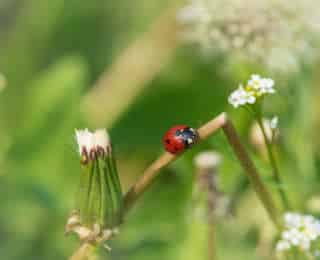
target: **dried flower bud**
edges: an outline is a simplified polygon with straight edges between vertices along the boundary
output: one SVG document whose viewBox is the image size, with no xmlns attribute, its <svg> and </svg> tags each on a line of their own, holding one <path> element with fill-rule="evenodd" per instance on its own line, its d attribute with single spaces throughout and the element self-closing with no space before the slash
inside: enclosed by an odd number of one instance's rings
<svg viewBox="0 0 320 260">
<path fill-rule="evenodd" d="M 70 215 L 67 221 L 67 223 L 65 227 L 65 233 L 67 234 L 73 231 L 75 227 L 79 226 L 80 224 L 80 217 L 78 212 L 77 211 L 73 211 Z"/>
<path fill-rule="evenodd" d="M 91 159 L 93 161 L 99 157 L 104 157 L 110 148 L 111 148 L 110 141 L 109 137 L 105 129 L 99 129 L 94 132 L 94 133 L 89 131 L 88 129 L 83 129 L 85 130 L 76 130 L 76 140 L 78 144 L 79 148 L 79 152 L 82 158 L 82 163 L 84 164 L 88 164 Z"/>
<path fill-rule="evenodd" d="M 209 151 L 205 152 L 203 152 L 199 154 L 195 157 L 195 165 L 199 168 L 205 169 L 216 168 L 220 165 L 221 161 L 221 157 L 218 153 Z"/>
<path fill-rule="evenodd" d="M 193 204 L 194 212 L 198 215 L 206 215 L 208 220 L 212 219 L 214 215 L 224 215 L 226 211 L 226 201 L 223 195 L 219 190 L 218 183 L 218 169 L 220 165 L 222 160 L 220 154 L 212 151 L 208 151 L 200 153 L 196 156 L 194 161 L 196 168 L 196 181 L 193 193 Z"/>
<path fill-rule="evenodd" d="M 106 240 L 106 232 L 113 234 L 117 233 L 114 231 L 122 221 L 123 201 L 121 188 L 116 165 L 109 137 L 105 129 L 101 129 L 91 132 L 87 129 L 83 130 L 76 130 L 76 139 L 79 147 L 79 151 L 81 158 L 81 165 L 82 171 L 80 179 L 80 186 L 79 193 L 77 197 L 77 209 L 71 215 L 68 220 L 66 227 L 66 232 L 72 231 L 78 235 L 80 239 L 100 243 Z"/>
</svg>

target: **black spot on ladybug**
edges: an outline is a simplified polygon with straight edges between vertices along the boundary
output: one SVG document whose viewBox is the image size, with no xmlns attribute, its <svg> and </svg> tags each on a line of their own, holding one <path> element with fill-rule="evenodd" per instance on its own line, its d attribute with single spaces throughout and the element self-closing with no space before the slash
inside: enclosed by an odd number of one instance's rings
<svg viewBox="0 0 320 260">
<path fill-rule="evenodd" d="M 170 144 L 170 139 L 166 139 L 165 142 L 168 144 Z"/>
</svg>

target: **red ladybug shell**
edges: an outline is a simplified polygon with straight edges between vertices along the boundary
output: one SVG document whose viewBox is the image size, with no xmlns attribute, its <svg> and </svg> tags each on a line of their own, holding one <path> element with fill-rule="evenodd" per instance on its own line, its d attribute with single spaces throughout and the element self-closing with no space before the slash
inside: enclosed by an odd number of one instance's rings
<svg viewBox="0 0 320 260">
<path fill-rule="evenodd" d="M 197 132 L 193 129 L 186 125 L 178 125 L 171 128 L 167 131 L 163 137 L 163 144 L 165 148 L 165 150 L 173 154 L 177 154 L 182 152 L 187 148 L 188 148 L 197 141 L 198 136 Z"/>
</svg>

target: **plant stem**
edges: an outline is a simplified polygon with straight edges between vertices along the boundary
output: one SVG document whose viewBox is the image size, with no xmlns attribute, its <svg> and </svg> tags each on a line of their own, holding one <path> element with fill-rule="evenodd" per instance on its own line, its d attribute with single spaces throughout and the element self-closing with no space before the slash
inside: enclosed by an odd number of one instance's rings
<svg viewBox="0 0 320 260">
<path fill-rule="evenodd" d="M 262 182 L 254 165 L 242 144 L 231 121 L 228 120 L 226 113 L 222 113 L 205 124 L 198 129 L 199 137 L 199 142 L 204 141 L 212 135 L 222 128 L 230 144 L 234 150 L 248 177 L 264 207 L 267 211 L 271 219 L 278 228 L 280 226 L 279 221 L 278 212 L 270 194 Z M 162 155 L 145 170 L 141 177 L 129 190 L 124 197 L 124 214 L 127 214 L 137 200 L 152 183 L 160 173 L 161 170 L 182 155 L 183 153 L 174 155 L 166 152 Z M 90 252 L 95 246 L 89 243 L 83 243 L 69 260 L 86 260 L 90 254 Z"/>
<path fill-rule="evenodd" d="M 124 198 L 124 202 L 125 212 L 129 210 L 133 205 L 136 201 L 143 193 L 153 182 L 160 172 L 160 170 L 178 158 L 182 154 L 176 154 L 176 155 L 166 152 L 161 156 L 153 163 L 146 169 L 142 176 L 132 187 L 127 193 Z M 216 132 L 225 124 L 226 120 L 226 114 L 222 113 L 198 129 L 199 136 L 200 142 L 205 140 Z"/>
<path fill-rule="evenodd" d="M 220 193 L 218 187 L 217 181 L 218 171 L 220 160 L 217 160 L 214 165 L 209 166 L 200 164 L 196 164 L 197 168 L 196 175 L 196 181 L 195 185 L 196 189 L 196 195 L 201 196 L 200 204 L 203 198 L 203 194 L 205 194 L 205 205 L 207 213 L 207 246 L 207 260 L 217 260 L 216 232 L 216 220 L 215 215 L 217 206 L 219 202 Z M 217 157 L 220 155 L 216 155 Z"/>
<path fill-rule="evenodd" d="M 216 250 L 216 230 L 214 220 L 208 222 L 208 260 L 215 260 L 217 259 Z"/>
<path fill-rule="evenodd" d="M 84 99 L 82 104 L 84 116 L 93 125 L 100 126 L 102 125 L 110 127 L 114 123 L 145 88 L 151 84 L 148 84 L 171 59 L 180 43 L 178 35 L 179 29 L 179 25 L 176 18 L 177 10 L 181 9 L 180 1 L 174 0 L 169 8 L 162 13 L 155 21 L 146 32 L 142 34 L 128 46 L 106 71 L 102 73 L 98 80 Z"/>
<path fill-rule="evenodd" d="M 272 220 L 276 226 L 280 226 L 279 221 L 278 211 L 274 203 L 271 195 L 263 183 L 254 165 L 242 144 L 231 121 L 227 119 L 227 115 L 224 112 L 198 129 L 199 136 L 201 141 L 205 140 L 221 128 L 222 128 L 227 137 L 230 144 L 233 148 L 240 162 L 244 168 L 250 181 Z M 152 183 L 159 174 L 159 171 L 170 163 L 177 159 L 182 154 L 175 155 L 167 153 L 164 153 L 161 157 L 156 160 L 152 165 L 148 167 L 142 176 L 124 197 L 125 213 L 132 207 L 135 202 Z"/>
<path fill-rule="evenodd" d="M 271 195 L 263 183 L 260 177 L 258 172 L 249 156 L 241 142 L 231 121 L 227 120 L 224 126 L 223 125 L 223 130 L 228 139 L 228 140 L 240 162 L 245 170 L 249 179 L 258 196 L 269 215 L 271 219 L 277 227 L 281 227 L 280 226 L 278 211 L 274 203 Z"/>
<path fill-rule="evenodd" d="M 263 134 L 266 147 L 270 163 L 273 170 L 273 177 L 275 181 L 277 184 L 277 188 L 279 192 L 285 210 L 289 210 L 291 209 L 290 204 L 285 192 L 281 178 L 279 172 L 279 170 L 275 156 L 273 152 L 272 145 L 267 135 L 266 130 L 264 126 L 263 121 L 261 116 L 257 116 L 257 121 L 261 130 Z"/>
<path fill-rule="evenodd" d="M 208 221 L 207 219 L 208 225 L 208 260 L 217 260 L 216 234 L 216 230 L 215 211 L 217 204 L 218 191 L 216 185 L 216 179 L 217 169 L 213 169 L 213 171 L 212 172 L 208 171 L 203 173 L 205 175 L 203 176 L 206 181 L 207 191 L 207 213 Z"/>
</svg>

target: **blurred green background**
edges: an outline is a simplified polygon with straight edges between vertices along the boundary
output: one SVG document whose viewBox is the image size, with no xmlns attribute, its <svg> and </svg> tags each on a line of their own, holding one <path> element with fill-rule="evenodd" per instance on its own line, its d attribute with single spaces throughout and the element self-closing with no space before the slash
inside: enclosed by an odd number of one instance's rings
<svg viewBox="0 0 320 260">
<path fill-rule="evenodd" d="M 90 1 L 68 0 L 0 0 L 0 72 L 7 78 L 7 85 L 0 95 L 0 259 L 26 259 L 34 260 L 67 259 L 78 245 L 76 237 L 64 237 L 64 224 L 73 205 L 79 179 L 79 158 L 74 137 L 74 129 L 85 127 L 108 127 L 116 150 L 123 189 L 125 192 L 142 172 L 163 150 L 161 142 L 162 135 L 170 126 L 182 123 L 197 127 L 221 112 L 228 111 L 272 190 L 273 184 L 268 177 L 268 163 L 260 158 L 248 140 L 251 118 L 243 111 L 232 109 L 226 101 L 230 91 L 254 72 L 266 73 L 260 68 L 256 72 L 249 66 L 236 65 L 230 69 L 224 69 L 224 57 L 204 61 L 191 47 L 178 45 L 174 40 L 167 44 L 167 57 L 152 62 L 159 63 L 152 68 L 154 72 L 136 85 L 138 90 L 127 101 L 126 96 L 131 94 L 123 89 L 115 97 L 109 86 L 103 86 L 98 93 L 106 93 L 96 101 L 93 94 L 88 100 L 104 115 L 97 118 L 84 102 L 101 75 L 108 74 L 113 65 L 131 46 L 144 37 L 153 37 L 156 33 L 144 35 L 147 31 L 158 30 L 152 24 L 176 3 L 171 1 L 147 0 Z M 236 203 L 231 215 L 217 220 L 218 259 L 263 259 L 264 236 L 272 245 L 272 228 L 250 187 L 246 185 L 243 173 L 222 133 L 218 134 L 186 154 L 164 171 L 161 176 L 127 217 L 125 224 L 121 228 L 121 235 L 111 242 L 112 253 L 100 250 L 98 259 L 132 260 L 137 259 L 205 259 L 204 247 L 206 235 L 204 220 L 193 220 L 190 205 L 194 174 L 193 156 L 202 150 L 213 149 L 220 152 L 224 159 L 219 175 L 221 191 Z M 281 135 L 279 150 L 282 171 L 293 203 L 298 209 L 311 211 L 316 215 L 320 214 L 320 206 L 317 200 L 320 162 L 318 149 L 319 143 L 318 132 L 320 108 L 318 104 L 319 90 L 318 67 L 316 63 L 312 65 L 304 65 L 297 73 L 286 75 L 268 74 L 275 79 L 278 95 L 271 98 L 266 107 L 266 116 L 278 115 L 280 119 Z M 130 82 L 136 71 L 120 70 L 120 79 L 130 87 Z M 140 48 L 133 62 L 150 58 L 146 53 L 150 50 Z M 105 109 L 112 100 L 117 103 L 125 102 L 118 112 Z M 113 118 L 107 123 L 109 112 Z M 167 38 L 162 34 L 164 44 Z"/>
</svg>

